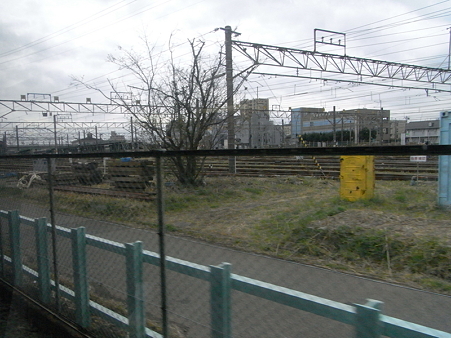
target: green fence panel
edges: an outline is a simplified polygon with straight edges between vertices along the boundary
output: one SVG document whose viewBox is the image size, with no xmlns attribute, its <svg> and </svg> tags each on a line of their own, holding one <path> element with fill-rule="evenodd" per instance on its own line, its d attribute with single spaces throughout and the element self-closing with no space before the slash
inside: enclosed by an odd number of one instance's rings
<svg viewBox="0 0 451 338">
<path fill-rule="evenodd" d="M 349 305 L 290 289 L 250 278 L 232 274 L 232 285 L 233 289 L 247 294 L 288 306 L 347 324 L 354 325 L 355 321 L 355 314 L 354 307 Z"/>
<path fill-rule="evenodd" d="M 451 333 L 448 333 L 403 320 L 387 316 L 381 315 L 381 320 L 383 324 L 383 331 L 381 335 L 394 338 L 451 338 Z"/>
<path fill-rule="evenodd" d="M 84 228 L 70 230 L 58 226 L 58 234 L 72 239 L 72 251 L 75 291 L 70 290 L 64 286 L 60 286 L 64 296 L 77 304 L 77 323 L 86 327 L 90 324 L 90 311 L 128 330 L 131 338 L 157 337 L 162 338 L 161 335 L 145 327 L 145 318 L 143 293 L 143 263 L 158 265 L 158 254 L 142 250 L 142 241 L 124 245 L 92 236 L 86 236 Z M 208 267 L 169 257 L 169 267 L 173 270 L 186 275 L 210 281 L 211 331 L 214 338 L 232 338 L 231 311 L 231 290 L 235 290 L 355 326 L 355 337 L 374 338 L 384 336 L 396 338 L 451 338 L 451 334 L 427 327 L 380 314 L 382 302 L 370 300 L 364 305 L 351 306 L 238 275 L 231 274 L 231 265 L 227 263 Z M 8 219 L 11 249 L 11 257 L 1 256 L 3 262 L 12 267 L 14 274 L 14 282 L 17 286 L 22 283 L 22 274 L 26 273 L 39 282 L 41 300 L 50 297 L 47 284 L 55 284 L 49 278 L 49 264 L 47 255 L 46 236 L 42 234 L 49 231 L 44 218 L 34 220 L 19 216 L 17 211 L 4 212 L 0 210 L 0 218 Z M 86 266 L 86 246 L 89 238 L 90 245 L 126 256 L 127 297 L 128 318 L 123 317 L 89 300 Z M 37 251 L 38 273 L 21 263 L 20 224 L 35 226 Z M 4 241 L 1 235 L 0 241 Z"/>
</svg>

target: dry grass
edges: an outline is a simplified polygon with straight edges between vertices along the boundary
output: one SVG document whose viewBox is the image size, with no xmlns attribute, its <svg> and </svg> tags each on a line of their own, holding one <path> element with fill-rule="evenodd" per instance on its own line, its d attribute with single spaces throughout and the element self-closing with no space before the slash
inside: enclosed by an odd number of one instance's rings
<svg viewBox="0 0 451 338">
<path fill-rule="evenodd" d="M 167 192 L 168 209 L 166 217 L 169 229 L 178 233 L 246 250 L 384 279 L 446 293 L 451 293 L 451 252 L 448 241 L 451 237 L 451 218 L 448 210 L 437 206 L 437 182 L 422 182 L 414 186 L 407 182 L 378 182 L 374 199 L 349 202 L 339 198 L 339 182 L 335 181 L 296 177 L 250 178 L 225 177 L 207 180 L 207 187 L 182 189 L 175 186 Z M 186 203 L 178 204 L 180 198 Z"/>
<path fill-rule="evenodd" d="M 188 188 L 172 184 L 165 189 L 166 223 L 168 231 L 240 249 L 356 273 L 373 276 L 445 293 L 451 293 L 451 253 L 449 240 L 451 236 L 451 218 L 448 210 L 437 206 L 437 182 L 421 182 L 413 187 L 407 182 L 377 182 L 374 199 L 350 202 L 339 199 L 339 181 L 324 180 L 308 177 L 282 177 L 264 178 L 227 177 L 207 178 L 205 186 Z M 133 227 L 155 228 L 157 223 L 156 209 L 152 203 L 127 199 L 56 192 L 57 209 L 66 213 L 123 223 Z M 45 203 L 45 193 L 32 190 L 14 194 L 15 198 L 24 198 Z"/>
</svg>

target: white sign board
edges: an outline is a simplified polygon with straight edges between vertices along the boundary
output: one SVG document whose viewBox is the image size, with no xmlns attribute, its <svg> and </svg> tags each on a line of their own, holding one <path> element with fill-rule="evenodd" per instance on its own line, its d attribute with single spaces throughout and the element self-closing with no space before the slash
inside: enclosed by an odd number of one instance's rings
<svg viewBox="0 0 451 338">
<path fill-rule="evenodd" d="M 427 160 L 427 156 L 410 156 L 410 161 L 413 162 L 426 162 Z"/>
</svg>

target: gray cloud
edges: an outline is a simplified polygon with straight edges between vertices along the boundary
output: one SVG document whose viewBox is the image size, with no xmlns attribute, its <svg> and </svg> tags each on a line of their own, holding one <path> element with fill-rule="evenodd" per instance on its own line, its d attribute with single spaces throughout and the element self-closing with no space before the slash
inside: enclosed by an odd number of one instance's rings
<svg viewBox="0 0 451 338">
<path fill-rule="evenodd" d="M 18 98 L 20 94 L 31 92 L 57 92 L 71 100 L 86 97 L 86 91 L 65 90 L 70 84 L 72 75 L 89 79 L 97 78 L 100 83 L 116 68 L 105 61 L 108 53 L 117 53 L 117 46 L 140 49 L 139 36 L 146 33 L 151 41 L 166 47 L 171 32 L 175 34 L 174 40 L 184 42 L 188 38 L 198 37 L 205 40 L 208 44 L 223 43 L 223 32 L 209 33 L 215 28 L 230 25 L 241 33 L 239 40 L 307 49 L 313 46 L 313 28 L 319 28 L 347 32 L 356 27 L 363 26 L 361 30 L 392 23 L 392 27 L 380 32 L 379 36 L 349 34 L 348 47 L 354 56 L 384 59 L 389 61 L 420 60 L 439 55 L 446 56 L 448 37 L 445 25 L 449 23 L 449 17 L 414 22 L 415 18 L 426 13 L 447 8 L 447 4 L 416 12 L 411 11 L 437 3 L 432 0 L 415 0 L 411 1 L 389 0 L 374 1 L 350 0 L 345 1 L 327 0 L 311 2 L 291 0 L 245 0 L 222 1 L 176 0 L 156 4 L 137 1 L 123 8 L 115 7 L 117 2 L 108 0 L 80 0 L 76 1 L 58 0 L 26 0 L 13 2 L 8 0 L 0 3 L 1 20 L 0 25 L 0 99 Z M 259 94 L 271 97 L 279 104 L 293 106 L 306 104 L 331 105 L 334 100 L 344 105 L 351 103 L 337 100 L 334 94 L 327 96 L 323 93 L 334 91 L 330 87 L 322 88 L 317 82 L 280 80 L 276 87 L 269 79 L 253 79 L 261 84 L 249 83 L 247 95 L 256 95 L 256 88 L 259 87 Z M 300 88 L 307 92 L 319 92 L 317 101 L 291 95 Z M 38 39 L 44 39 L 39 43 L 5 57 L 1 54 L 33 42 Z M 365 98 L 352 104 L 377 105 L 376 100 Z M 413 31 L 422 28 L 426 30 L 404 35 L 396 35 L 400 30 Z M 402 20 L 412 18 L 410 25 L 399 26 Z M 408 12 L 413 13 L 395 18 L 390 21 L 381 21 Z M 443 25 L 443 29 L 427 30 L 434 25 Z M 406 100 L 399 94 L 396 104 Z M 436 39 L 427 36 L 441 33 Z M 388 43 L 395 39 L 403 40 L 398 43 Z M 428 48 L 419 48 L 429 44 L 437 44 Z M 378 25 L 364 26 L 379 21 Z M 430 98 L 423 99 L 425 106 Z M 433 60 L 437 65 L 443 61 Z M 379 92 L 372 88 L 368 91 Z M 443 104 L 450 103 L 448 98 Z M 115 72 L 108 77 L 115 77 Z"/>
</svg>

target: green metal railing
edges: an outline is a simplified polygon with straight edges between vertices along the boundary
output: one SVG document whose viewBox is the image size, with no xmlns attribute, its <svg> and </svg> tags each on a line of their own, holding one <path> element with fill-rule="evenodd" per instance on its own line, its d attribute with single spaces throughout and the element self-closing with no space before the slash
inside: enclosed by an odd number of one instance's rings
<svg viewBox="0 0 451 338">
<path fill-rule="evenodd" d="M 207 267 L 170 257 L 165 257 L 164 233 L 165 229 L 164 218 L 162 179 L 162 158 L 174 156 L 220 156 L 224 157 L 245 156 L 340 155 L 451 155 L 451 145 L 404 146 L 308 148 L 177 151 L 158 150 L 143 152 L 102 153 L 91 154 L 27 155 L 0 155 L 0 159 L 47 159 L 49 174 L 51 159 L 75 158 L 88 158 L 119 157 L 139 156 L 155 157 L 157 161 L 157 191 L 158 229 L 159 240 L 157 253 L 143 250 L 141 242 L 122 244 L 86 234 L 83 228 L 69 229 L 55 225 L 51 174 L 49 180 L 50 208 L 50 224 L 44 219 L 32 219 L 18 215 L 18 211 L 0 211 L 0 217 L 8 221 L 9 247 L 4 249 L 4 239 L 0 237 L 0 266 L 2 277 L 6 277 L 5 268 L 9 267 L 13 277 L 11 283 L 18 287 L 22 286 L 24 274 L 32 277 L 39 289 L 39 301 L 44 304 L 50 304 L 53 300 L 60 311 L 60 295 L 75 303 L 75 321 L 82 327 L 91 327 L 91 315 L 96 315 L 109 321 L 129 332 L 131 337 L 168 337 L 168 313 L 166 305 L 166 269 L 203 280 L 210 283 L 210 328 L 212 337 L 225 338 L 232 337 L 232 308 L 231 297 L 232 291 L 239 291 L 353 326 L 355 327 L 356 337 L 378 337 L 382 335 L 393 337 L 447 337 L 451 338 L 451 334 L 382 315 L 380 302 L 370 300 L 367 304 L 352 306 L 332 301 L 274 285 L 232 274 L 230 265 L 225 264 Z M 86 250 L 90 246 L 117 254 L 126 259 L 126 298 L 127 316 L 120 315 L 90 299 L 87 271 Z M 149 264 L 160 268 L 162 333 L 160 334 L 145 327 L 144 294 L 142 277 L 145 264 Z M 73 289 L 60 285 L 56 251 L 56 236 L 70 239 L 72 249 Z M 33 227 L 35 235 L 37 266 L 36 271 L 23 265 L 20 238 L 21 224 Z M 53 253 L 49 255 L 47 243 L 51 240 Z M 51 277 L 50 256 L 53 258 L 53 280 Z M 47 239 L 50 232 L 52 239 Z"/>
<path fill-rule="evenodd" d="M 72 271 L 74 290 L 59 285 L 60 295 L 75 302 L 75 322 L 82 327 L 89 328 L 92 315 L 98 316 L 128 331 L 131 338 L 165 337 L 146 327 L 145 322 L 143 269 L 145 264 L 161 266 L 160 254 L 144 250 L 141 242 L 123 244 L 86 234 L 83 227 L 72 229 L 56 226 L 57 235 L 70 239 L 72 252 Z M 211 338 L 231 338 L 233 326 L 232 319 L 232 291 L 238 291 L 353 326 L 357 338 L 374 338 L 382 336 L 401 338 L 428 338 L 432 337 L 451 338 L 451 334 L 381 314 L 381 302 L 370 300 L 364 305 L 349 305 L 245 277 L 231 273 L 231 265 L 227 263 L 209 267 L 166 256 L 166 267 L 170 270 L 206 281 L 210 283 L 210 317 Z M 56 285 L 50 274 L 47 234 L 52 231 L 52 226 L 46 222 L 45 218 L 33 219 L 19 215 L 18 211 L 0 211 L 0 217 L 8 221 L 8 244 L 3 236 L 3 230 L 0 238 L 1 272 L 2 279 L 6 278 L 6 270 L 9 266 L 12 273 L 12 284 L 19 288 L 24 286 L 24 273 L 37 282 L 40 303 L 49 305 L 52 300 L 51 291 L 56 289 Z M 126 265 L 127 317 L 123 316 L 89 299 L 86 246 L 95 247 L 125 257 Z M 22 264 L 22 257 L 20 235 L 22 225 L 33 227 L 36 246 L 37 272 Z M 7 244 L 9 255 L 4 254 Z"/>
</svg>

